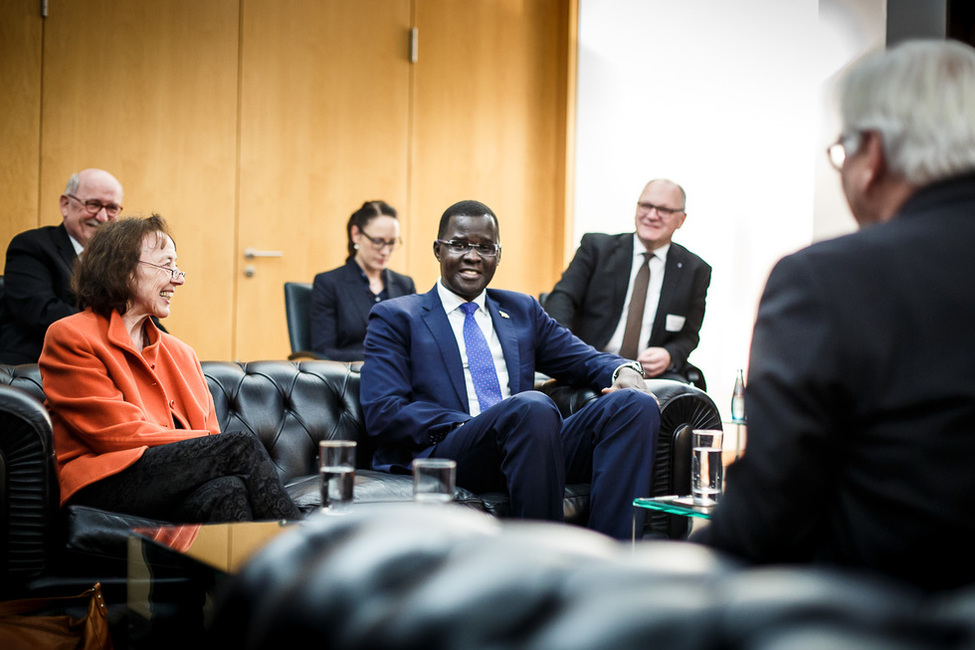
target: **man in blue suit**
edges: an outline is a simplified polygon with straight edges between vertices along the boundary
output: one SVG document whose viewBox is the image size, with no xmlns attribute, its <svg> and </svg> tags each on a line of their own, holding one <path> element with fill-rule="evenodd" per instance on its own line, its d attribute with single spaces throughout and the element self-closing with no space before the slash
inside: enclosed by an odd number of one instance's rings
<svg viewBox="0 0 975 650">
<path fill-rule="evenodd" d="M 381 302 L 370 311 L 360 392 L 367 430 L 376 440 L 375 469 L 407 472 L 414 458 L 441 457 L 457 461 L 457 484 L 476 492 L 507 491 L 515 517 L 563 521 L 563 491 L 567 481 L 591 483 L 589 527 L 620 539 L 630 537 L 632 499 L 650 494 L 651 474 L 661 413 L 653 395 L 648 391 L 639 365 L 612 354 L 598 352 L 548 316 L 532 296 L 487 288 L 499 263 L 501 250 L 497 217 L 489 207 L 477 201 L 462 201 L 445 210 L 433 249 L 441 269 L 441 278 L 431 291 Z M 551 398 L 533 389 L 536 370 L 570 383 L 591 385 L 605 394 L 564 421 Z"/>
</svg>

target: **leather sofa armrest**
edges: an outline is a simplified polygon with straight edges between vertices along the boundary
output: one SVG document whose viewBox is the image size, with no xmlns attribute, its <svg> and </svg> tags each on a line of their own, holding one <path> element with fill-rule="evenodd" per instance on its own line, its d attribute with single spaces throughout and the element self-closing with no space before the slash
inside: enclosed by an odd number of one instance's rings
<svg viewBox="0 0 975 650">
<path fill-rule="evenodd" d="M 4 538 L 0 543 L 0 573 L 5 583 L 22 584 L 44 573 L 50 566 L 56 540 L 60 540 L 58 518 L 59 492 L 55 467 L 51 421 L 45 408 L 39 401 L 24 391 L 6 384 L 0 384 L 0 459 L 4 480 L 0 487 L 0 526 L 4 531 Z"/>
<path fill-rule="evenodd" d="M 691 650 L 703 648 L 969 648 L 975 635 L 975 589 L 971 587 L 946 593 L 925 594 L 892 580 L 843 568 L 789 565 L 752 567 L 698 544 L 658 541 L 621 545 L 591 531 L 543 522 L 501 522 L 461 508 L 433 508 L 400 504 L 384 509 L 359 509 L 343 517 L 316 516 L 273 539 L 226 583 L 214 601 L 213 616 L 203 645 L 278 650 L 286 638 L 292 647 L 320 647 L 340 644 L 345 648 L 648 648 Z"/>
<path fill-rule="evenodd" d="M 691 430 L 696 429 L 722 429 L 720 413 L 713 401 L 705 392 L 691 385 L 671 380 L 649 379 L 646 383 L 661 403 L 661 443 L 665 435 L 669 441 L 668 445 L 658 445 L 652 497 L 672 494 L 690 494 Z M 665 473 L 661 469 L 662 465 L 668 469 Z"/>
<path fill-rule="evenodd" d="M 690 494 L 690 439 L 692 429 L 722 429 L 720 414 L 715 404 L 705 392 L 692 385 L 669 379 L 649 379 L 646 384 L 660 402 L 661 421 L 652 480 L 651 497 L 675 494 Z M 588 387 L 571 386 L 552 379 L 536 383 L 536 389 L 545 393 L 553 399 L 565 418 L 600 396 L 597 392 Z M 665 531 L 668 537 L 680 537 L 683 533 L 680 527 L 686 525 L 686 521 L 665 515 L 655 514 L 650 517 L 649 529 L 657 531 Z"/>
<path fill-rule="evenodd" d="M 536 383 L 535 388 L 549 396 L 556 404 L 564 418 L 576 412 L 599 397 L 599 393 L 589 387 L 573 386 L 554 379 L 547 379 Z"/>
</svg>

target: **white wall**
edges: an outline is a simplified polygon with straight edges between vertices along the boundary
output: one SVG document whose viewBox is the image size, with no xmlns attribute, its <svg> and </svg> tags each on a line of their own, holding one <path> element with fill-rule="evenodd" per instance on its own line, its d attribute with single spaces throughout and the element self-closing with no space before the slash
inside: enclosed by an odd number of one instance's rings
<svg viewBox="0 0 975 650">
<path fill-rule="evenodd" d="M 747 368 L 751 332 L 760 292 L 776 259 L 821 238 L 855 228 L 835 174 L 826 162 L 824 151 L 836 136 L 835 119 L 829 114 L 826 94 L 837 71 L 861 51 L 884 44 L 885 0 L 580 0 L 575 217 L 575 242 L 586 232 L 631 232 L 636 201 L 647 179 L 671 177 L 687 191 L 687 220 L 674 239 L 709 261 L 714 270 L 701 342 L 691 358 L 708 378 L 708 391 L 727 419 L 736 367 Z"/>
</svg>

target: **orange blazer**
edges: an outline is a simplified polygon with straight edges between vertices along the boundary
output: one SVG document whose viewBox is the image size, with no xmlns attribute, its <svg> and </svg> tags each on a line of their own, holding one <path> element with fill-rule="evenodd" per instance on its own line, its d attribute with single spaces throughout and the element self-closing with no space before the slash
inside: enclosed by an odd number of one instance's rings
<svg viewBox="0 0 975 650">
<path fill-rule="evenodd" d="M 149 343 L 140 353 L 135 349 L 119 314 L 114 311 L 109 319 L 88 310 L 56 321 L 47 331 L 38 364 L 52 422 L 62 505 L 79 489 L 123 470 L 135 463 L 150 446 L 161 445 L 220 432 L 213 400 L 194 351 L 176 338 L 157 329 L 150 320 L 145 324 Z"/>
</svg>

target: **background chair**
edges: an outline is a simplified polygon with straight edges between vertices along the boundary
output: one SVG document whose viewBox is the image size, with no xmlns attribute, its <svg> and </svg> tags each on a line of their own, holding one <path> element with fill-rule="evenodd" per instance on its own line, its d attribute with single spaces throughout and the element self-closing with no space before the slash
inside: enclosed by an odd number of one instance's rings
<svg viewBox="0 0 975 650">
<path fill-rule="evenodd" d="M 328 359 L 323 355 L 312 351 L 310 329 L 310 319 L 309 314 L 312 289 L 311 283 L 291 282 L 284 283 L 286 315 L 291 351 L 288 360 L 313 359 Z"/>
<path fill-rule="evenodd" d="M 0 323 L 2 323 L 4 318 L 5 302 L 5 297 L 4 276 L 0 274 Z"/>
</svg>

